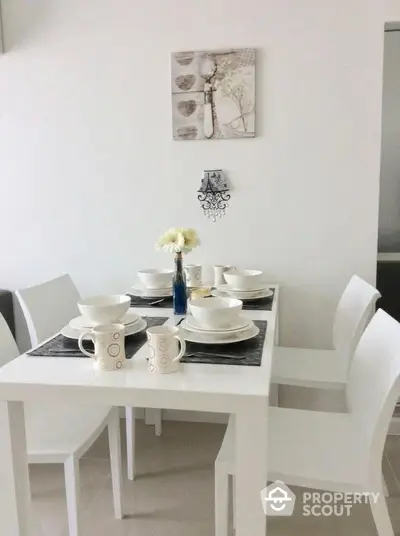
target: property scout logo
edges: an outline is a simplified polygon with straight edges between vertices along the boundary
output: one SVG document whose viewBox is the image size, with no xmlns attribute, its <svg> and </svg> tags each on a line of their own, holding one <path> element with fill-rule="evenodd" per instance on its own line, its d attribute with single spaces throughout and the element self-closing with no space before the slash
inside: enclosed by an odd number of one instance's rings
<svg viewBox="0 0 400 536">
<path fill-rule="evenodd" d="M 349 516 L 353 505 L 356 504 L 367 504 L 371 501 L 375 504 L 378 500 L 380 494 L 371 492 L 361 493 L 325 492 L 316 491 L 312 492 L 304 492 L 297 498 L 301 500 L 302 515 L 307 516 Z M 290 516 L 293 514 L 296 501 L 296 496 L 288 486 L 282 481 L 277 480 L 265 488 L 260 492 L 262 505 L 265 515 L 270 516 Z"/>
</svg>

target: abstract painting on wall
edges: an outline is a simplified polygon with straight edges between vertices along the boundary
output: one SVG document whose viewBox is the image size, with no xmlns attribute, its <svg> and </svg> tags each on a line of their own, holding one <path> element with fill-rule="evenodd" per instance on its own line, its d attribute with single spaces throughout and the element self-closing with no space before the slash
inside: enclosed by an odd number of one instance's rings
<svg viewBox="0 0 400 536">
<path fill-rule="evenodd" d="M 213 51 L 200 51 L 178 52 L 172 53 L 171 66 L 173 137 L 177 140 L 222 139 L 255 137 L 255 65 L 256 51 L 252 48 Z"/>
</svg>

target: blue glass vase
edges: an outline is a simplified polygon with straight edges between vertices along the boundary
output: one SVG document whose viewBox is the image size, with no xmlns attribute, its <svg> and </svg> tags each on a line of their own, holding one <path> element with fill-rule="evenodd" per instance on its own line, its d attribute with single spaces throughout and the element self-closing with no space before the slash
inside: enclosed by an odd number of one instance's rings
<svg viewBox="0 0 400 536">
<path fill-rule="evenodd" d="M 186 278 L 183 269 L 182 257 L 182 253 L 177 253 L 175 260 L 175 272 L 173 278 L 173 306 L 174 314 L 183 315 L 187 313 L 187 295 Z"/>
</svg>

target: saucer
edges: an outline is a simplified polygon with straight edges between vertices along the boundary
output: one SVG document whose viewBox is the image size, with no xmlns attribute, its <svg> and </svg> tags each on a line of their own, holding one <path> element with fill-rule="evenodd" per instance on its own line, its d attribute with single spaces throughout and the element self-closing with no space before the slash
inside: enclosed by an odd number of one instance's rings
<svg viewBox="0 0 400 536">
<path fill-rule="evenodd" d="M 135 334 L 146 329 L 147 323 L 144 319 L 139 317 L 138 321 L 125 327 L 125 336 L 127 337 Z M 70 326 L 71 325 L 67 325 L 62 328 L 61 333 L 64 337 L 71 339 L 78 340 L 82 332 L 82 329 L 75 329 Z M 84 340 L 92 340 L 92 338 L 88 335 L 84 337 Z"/>
<path fill-rule="evenodd" d="M 218 285 L 217 289 L 212 291 L 212 295 L 216 297 L 226 297 L 226 295 L 242 300 L 255 300 L 269 297 L 273 296 L 273 292 L 270 288 L 266 288 L 259 290 L 243 291 L 234 290 L 228 283 L 223 285 Z"/>
<path fill-rule="evenodd" d="M 209 333 L 205 332 L 193 332 L 183 328 L 183 321 L 180 327 L 181 327 L 181 334 L 186 341 L 204 344 L 216 344 L 220 345 L 241 342 L 256 337 L 259 333 L 259 328 L 254 323 L 248 328 L 242 331 L 236 332 L 224 332 L 220 333 L 214 332 Z"/>
<path fill-rule="evenodd" d="M 251 324 L 253 324 L 252 320 L 246 317 L 241 316 L 230 326 L 226 328 L 208 328 L 203 326 L 192 316 L 187 316 L 185 320 L 182 322 L 182 326 L 189 331 L 193 332 L 216 333 L 230 333 L 242 331 L 250 327 Z"/>
<path fill-rule="evenodd" d="M 132 295 L 140 297 L 144 299 L 151 299 L 172 297 L 172 287 L 163 288 L 157 289 L 149 289 L 141 287 L 132 287 L 131 292 Z"/>
<path fill-rule="evenodd" d="M 90 329 L 95 326 L 95 324 L 83 316 L 80 316 L 73 319 L 69 322 L 69 326 L 75 330 L 79 330 Z M 119 320 L 114 323 L 126 325 L 124 326 L 132 325 L 137 322 L 138 322 L 141 317 L 137 314 L 133 308 L 129 308 L 126 314 Z"/>
</svg>

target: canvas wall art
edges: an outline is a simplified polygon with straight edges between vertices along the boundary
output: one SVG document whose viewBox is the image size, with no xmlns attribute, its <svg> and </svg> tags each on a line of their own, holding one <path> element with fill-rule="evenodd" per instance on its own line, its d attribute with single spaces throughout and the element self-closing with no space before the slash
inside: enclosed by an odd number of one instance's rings
<svg viewBox="0 0 400 536">
<path fill-rule="evenodd" d="M 177 140 L 194 140 L 240 138 L 255 137 L 255 67 L 256 51 L 252 48 L 213 51 L 198 51 L 178 52 L 172 53 L 171 64 L 172 107 L 173 137 Z"/>
</svg>

